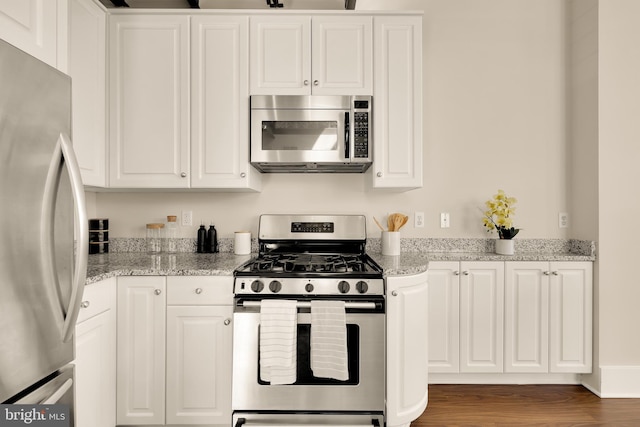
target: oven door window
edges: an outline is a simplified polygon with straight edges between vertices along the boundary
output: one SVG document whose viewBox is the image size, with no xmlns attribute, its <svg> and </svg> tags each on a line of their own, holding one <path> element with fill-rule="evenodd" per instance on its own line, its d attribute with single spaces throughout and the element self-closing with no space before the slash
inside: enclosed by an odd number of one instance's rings
<svg viewBox="0 0 640 427">
<path fill-rule="evenodd" d="M 306 151 L 336 151 L 339 147 L 338 124 L 336 121 L 262 121 L 262 149 L 268 151 L 281 151 L 285 150 Z"/>
<path fill-rule="evenodd" d="M 358 324 L 347 324 L 347 343 L 348 363 L 349 379 L 345 381 L 341 381 L 329 378 L 323 378 L 315 377 L 311 369 L 311 354 L 310 350 L 311 334 L 311 324 L 298 324 L 297 327 L 297 381 L 292 385 L 355 385 L 359 384 L 360 376 L 359 366 L 360 354 L 360 332 Z M 257 382 L 262 385 L 269 385 L 270 383 L 260 380 L 260 363 L 258 354 L 258 375 Z"/>
</svg>

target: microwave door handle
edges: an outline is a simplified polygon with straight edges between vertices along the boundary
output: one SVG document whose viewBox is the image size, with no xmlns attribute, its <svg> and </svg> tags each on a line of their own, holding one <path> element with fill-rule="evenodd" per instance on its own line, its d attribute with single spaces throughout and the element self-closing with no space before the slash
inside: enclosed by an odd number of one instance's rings
<svg viewBox="0 0 640 427">
<path fill-rule="evenodd" d="M 345 132 L 344 138 L 345 142 L 345 159 L 349 160 L 350 158 L 350 127 L 349 116 L 349 112 L 345 112 L 345 126 L 344 124 Z"/>
</svg>

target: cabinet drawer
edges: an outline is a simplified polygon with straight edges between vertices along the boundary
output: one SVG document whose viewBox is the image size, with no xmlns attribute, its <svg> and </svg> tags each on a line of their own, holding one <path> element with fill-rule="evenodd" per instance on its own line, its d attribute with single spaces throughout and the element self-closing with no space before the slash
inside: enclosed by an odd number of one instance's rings
<svg viewBox="0 0 640 427">
<path fill-rule="evenodd" d="M 167 278 L 167 305 L 233 305 L 233 277 L 229 276 L 171 276 Z"/>
<path fill-rule="evenodd" d="M 85 286 L 84 289 L 81 307 L 79 313 L 77 323 L 79 323 L 103 312 L 115 307 L 116 289 L 115 278 L 111 278 Z"/>
</svg>

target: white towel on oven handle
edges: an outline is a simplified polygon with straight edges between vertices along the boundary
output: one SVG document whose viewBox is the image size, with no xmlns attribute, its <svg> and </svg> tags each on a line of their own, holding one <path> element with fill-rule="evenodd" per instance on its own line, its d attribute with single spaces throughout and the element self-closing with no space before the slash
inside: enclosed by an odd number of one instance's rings
<svg viewBox="0 0 640 427">
<path fill-rule="evenodd" d="M 291 384 L 296 382 L 297 317 L 297 300 L 262 300 L 260 314 L 260 378 L 264 381 L 273 384 Z"/>
<path fill-rule="evenodd" d="M 314 376 L 345 381 L 349 379 L 348 364 L 348 355 L 346 333 L 346 314 L 344 301 L 315 300 L 311 301 L 311 368 Z"/>
</svg>

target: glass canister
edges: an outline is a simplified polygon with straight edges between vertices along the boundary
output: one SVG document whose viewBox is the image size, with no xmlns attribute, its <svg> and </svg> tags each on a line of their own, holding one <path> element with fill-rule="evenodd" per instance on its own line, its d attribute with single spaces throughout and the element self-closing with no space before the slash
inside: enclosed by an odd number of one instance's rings
<svg viewBox="0 0 640 427">
<path fill-rule="evenodd" d="M 146 225 L 146 240 L 147 252 L 153 254 L 160 253 L 162 249 L 162 231 L 165 225 L 161 223 L 150 223 Z"/>
<path fill-rule="evenodd" d="M 177 253 L 177 216 L 169 215 L 171 216 L 167 216 L 167 222 L 166 226 L 164 230 L 165 236 L 165 251 L 168 253 Z"/>
</svg>

